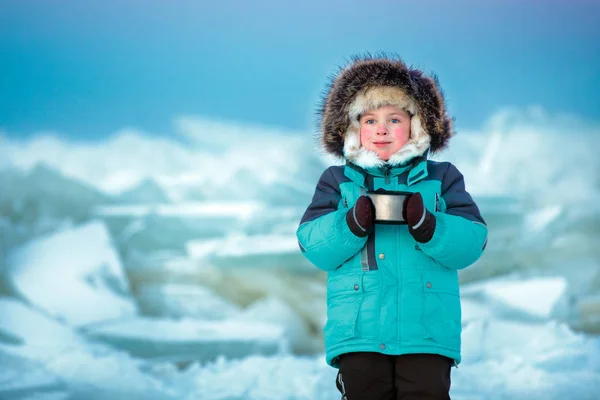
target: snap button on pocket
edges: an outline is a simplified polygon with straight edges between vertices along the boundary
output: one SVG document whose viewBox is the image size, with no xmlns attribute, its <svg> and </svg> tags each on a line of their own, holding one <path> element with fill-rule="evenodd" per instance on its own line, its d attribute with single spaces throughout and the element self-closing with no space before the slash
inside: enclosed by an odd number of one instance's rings
<svg viewBox="0 0 600 400">
<path fill-rule="evenodd" d="M 427 282 L 426 285 L 427 288 L 430 289 L 432 288 L 432 284 L 431 282 Z"/>
<path fill-rule="evenodd" d="M 379 348 L 383 350 L 387 347 L 386 346 L 385 344 L 380 344 Z"/>
<path fill-rule="evenodd" d="M 385 259 L 385 255 L 384 253 L 380 253 L 379 255 L 379 259 L 381 259 L 381 260 Z"/>
<path fill-rule="evenodd" d="M 354 290 L 359 290 L 359 285 L 357 284 L 354 285 Z"/>
</svg>

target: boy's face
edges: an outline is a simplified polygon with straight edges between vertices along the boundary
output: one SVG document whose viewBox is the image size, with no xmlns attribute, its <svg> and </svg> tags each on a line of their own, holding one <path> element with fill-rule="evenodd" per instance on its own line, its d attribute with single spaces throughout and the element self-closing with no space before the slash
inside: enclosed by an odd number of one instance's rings
<svg viewBox="0 0 600 400">
<path fill-rule="evenodd" d="M 395 153 L 405 145 L 410 138 L 410 128 L 411 118 L 407 111 L 393 106 L 384 106 L 379 108 L 367 111 L 360 118 L 360 136 L 361 146 L 373 151 L 383 160 L 387 161 Z"/>
</svg>

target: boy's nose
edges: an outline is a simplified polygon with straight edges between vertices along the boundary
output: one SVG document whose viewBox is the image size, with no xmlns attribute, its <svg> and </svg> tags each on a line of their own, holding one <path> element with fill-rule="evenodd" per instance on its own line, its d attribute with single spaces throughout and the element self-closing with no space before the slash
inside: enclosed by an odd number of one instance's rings
<svg viewBox="0 0 600 400">
<path fill-rule="evenodd" d="M 380 135 L 386 135 L 388 133 L 387 130 L 387 126 L 386 128 L 385 124 L 378 124 L 377 130 L 377 134 Z"/>
</svg>

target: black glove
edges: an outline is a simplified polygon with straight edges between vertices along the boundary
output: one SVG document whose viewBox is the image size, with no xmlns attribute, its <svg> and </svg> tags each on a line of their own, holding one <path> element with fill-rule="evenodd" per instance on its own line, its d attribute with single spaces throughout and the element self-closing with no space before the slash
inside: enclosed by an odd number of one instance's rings
<svg viewBox="0 0 600 400">
<path fill-rule="evenodd" d="M 346 215 L 346 221 L 351 231 L 358 237 L 365 237 L 369 235 L 373 229 L 375 213 L 374 206 L 370 198 L 364 195 L 359 197 L 354 206 L 350 208 Z"/>
<path fill-rule="evenodd" d="M 433 236 L 436 226 L 436 219 L 434 215 L 425 208 L 421 194 L 417 192 L 409 197 L 405 203 L 405 207 L 403 213 L 404 218 L 408 224 L 409 232 L 417 242 L 426 243 L 430 241 Z"/>
</svg>

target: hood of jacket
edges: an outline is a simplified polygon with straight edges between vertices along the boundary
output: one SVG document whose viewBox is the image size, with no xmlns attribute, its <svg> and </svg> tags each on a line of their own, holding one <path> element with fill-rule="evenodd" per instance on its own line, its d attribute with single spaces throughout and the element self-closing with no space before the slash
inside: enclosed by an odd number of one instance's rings
<svg viewBox="0 0 600 400">
<path fill-rule="evenodd" d="M 328 85 L 318 110 L 318 121 L 320 128 L 320 142 L 326 152 L 339 159 L 344 159 L 364 168 L 401 165 L 418 156 L 426 156 L 430 153 L 437 153 L 444 149 L 453 135 L 452 120 L 447 114 L 443 93 L 435 76 L 428 76 L 418 69 L 409 68 L 400 58 L 385 56 L 375 57 L 371 55 L 354 57 L 348 65 L 341 68 Z M 406 110 L 411 116 L 411 135 L 408 142 L 386 162 L 380 159 L 376 153 L 361 146 L 360 139 L 360 117 L 365 111 L 388 105 L 396 106 Z"/>
</svg>

